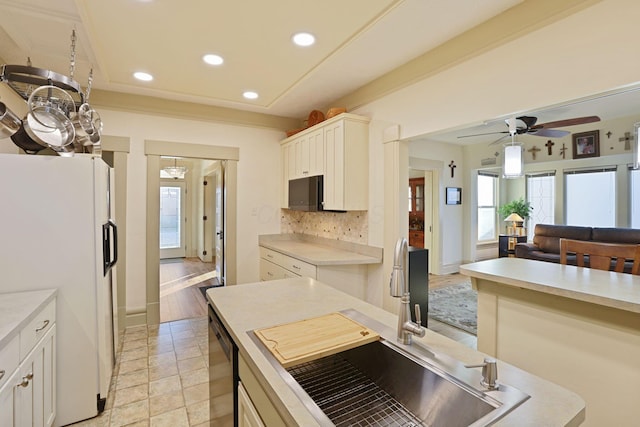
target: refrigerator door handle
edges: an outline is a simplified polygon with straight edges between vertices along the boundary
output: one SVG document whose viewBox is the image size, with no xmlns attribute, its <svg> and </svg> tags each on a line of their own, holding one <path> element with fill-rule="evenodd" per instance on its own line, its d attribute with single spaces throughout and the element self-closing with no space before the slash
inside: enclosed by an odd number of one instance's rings
<svg viewBox="0 0 640 427">
<path fill-rule="evenodd" d="M 109 219 L 108 224 L 113 231 L 113 258 L 110 263 L 110 268 L 114 266 L 116 263 L 118 259 L 118 237 L 117 226 L 113 220 Z"/>
<path fill-rule="evenodd" d="M 107 223 L 102 225 L 103 243 L 103 273 L 106 277 L 107 272 L 116 264 L 118 256 L 117 245 L 117 227 L 115 223 L 110 219 L 109 219 Z M 111 258 L 111 253 L 112 248 L 111 239 L 111 230 L 113 230 L 113 258 Z"/>
</svg>

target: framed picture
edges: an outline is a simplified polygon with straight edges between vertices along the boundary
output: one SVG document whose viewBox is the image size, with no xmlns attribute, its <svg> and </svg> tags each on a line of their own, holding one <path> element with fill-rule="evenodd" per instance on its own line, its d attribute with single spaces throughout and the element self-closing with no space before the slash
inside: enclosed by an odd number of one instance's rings
<svg viewBox="0 0 640 427">
<path fill-rule="evenodd" d="M 599 157 L 599 130 L 584 132 L 572 134 L 573 158 L 575 159 L 593 157 Z"/>
<path fill-rule="evenodd" d="M 449 205 L 457 205 L 461 204 L 461 188 L 457 187 L 446 187 L 446 204 Z"/>
</svg>

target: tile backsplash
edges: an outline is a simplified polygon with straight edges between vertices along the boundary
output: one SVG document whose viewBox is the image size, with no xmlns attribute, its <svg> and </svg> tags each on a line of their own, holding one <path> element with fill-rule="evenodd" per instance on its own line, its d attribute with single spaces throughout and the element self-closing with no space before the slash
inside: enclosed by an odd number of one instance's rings
<svg viewBox="0 0 640 427">
<path fill-rule="evenodd" d="M 329 212 L 309 212 L 297 211 L 286 209 L 281 209 L 281 233 L 298 233 L 331 239 L 345 241 L 362 244 L 367 244 L 368 238 L 368 224 L 367 211 Z"/>
</svg>

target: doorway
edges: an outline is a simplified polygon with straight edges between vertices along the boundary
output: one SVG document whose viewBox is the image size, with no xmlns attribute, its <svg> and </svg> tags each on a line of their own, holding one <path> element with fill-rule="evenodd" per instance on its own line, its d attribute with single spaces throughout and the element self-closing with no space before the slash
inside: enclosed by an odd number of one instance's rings
<svg viewBox="0 0 640 427">
<path fill-rule="evenodd" d="M 224 255 L 224 247 L 220 244 L 215 232 L 224 229 L 224 218 L 221 214 L 224 209 L 224 161 L 201 159 L 182 159 L 172 158 L 174 163 L 167 166 L 167 159 L 161 158 L 161 165 L 159 226 L 160 242 L 160 323 L 204 316 L 207 316 L 205 291 L 211 287 L 220 286 L 223 275 Z M 222 230 L 218 233 L 222 238 Z"/>
<path fill-rule="evenodd" d="M 174 270 L 174 278 L 169 280 L 174 288 L 190 289 L 190 295 L 199 297 L 206 310 L 204 294 L 198 286 L 186 286 L 197 282 L 201 286 L 207 286 L 215 283 L 213 262 L 204 266 L 197 253 L 202 234 L 204 201 L 203 178 L 210 172 L 208 168 L 217 160 L 223 160 L 226 165 L 223 169 L 223 179 L 219 181 L 225 186 L 219 191 L 224 201 L 221 208 L 225 215 L 225 221 L 219 226 L 223 234 L 223 253 L 220 270 L 221 278 L 225 279 L 225 284 L 235 284 L 236 276 L 236 223 L 235 219 L 236 205 L 237 171 L 238 150 L 235 148 L 176 143 L 161 141 L 145 141 L 145 152 L 147 159 L 147 303 L 144 321 L 148 324 L 156 324 L 161 322 L 160 283 L 160 271 L 162 265 L 163 271 Z M 196 214 L 188 214 L 185 228 L 186 256 L 182 258 L 160 261 L 160 196 L 162 160 L 163 156 L 175 156 L 183 159 L 183 163 L 190 165 L 185 176 L 186 186 L 186 210 Z M 198 305 L 186 303 L 175 303 L 183 306 Z M 187 317 L 194 317 L 194 313 L 186 313 Z M 201 315 L 206 315 L 205 309 Z"/>
</svg>

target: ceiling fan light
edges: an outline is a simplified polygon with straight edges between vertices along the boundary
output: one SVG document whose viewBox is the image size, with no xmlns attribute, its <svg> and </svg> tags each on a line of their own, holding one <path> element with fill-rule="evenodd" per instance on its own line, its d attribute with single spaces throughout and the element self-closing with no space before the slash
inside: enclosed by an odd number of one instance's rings
<svg viewBox="0 0 640 427">
<path fill-rule="evenodd" d="M 504 144 L 503 163 L 503 178 L 509 179 L 523 177 L 523 144 L 519 142 L 513 142 L 508 144 Z"/>
</svg>

